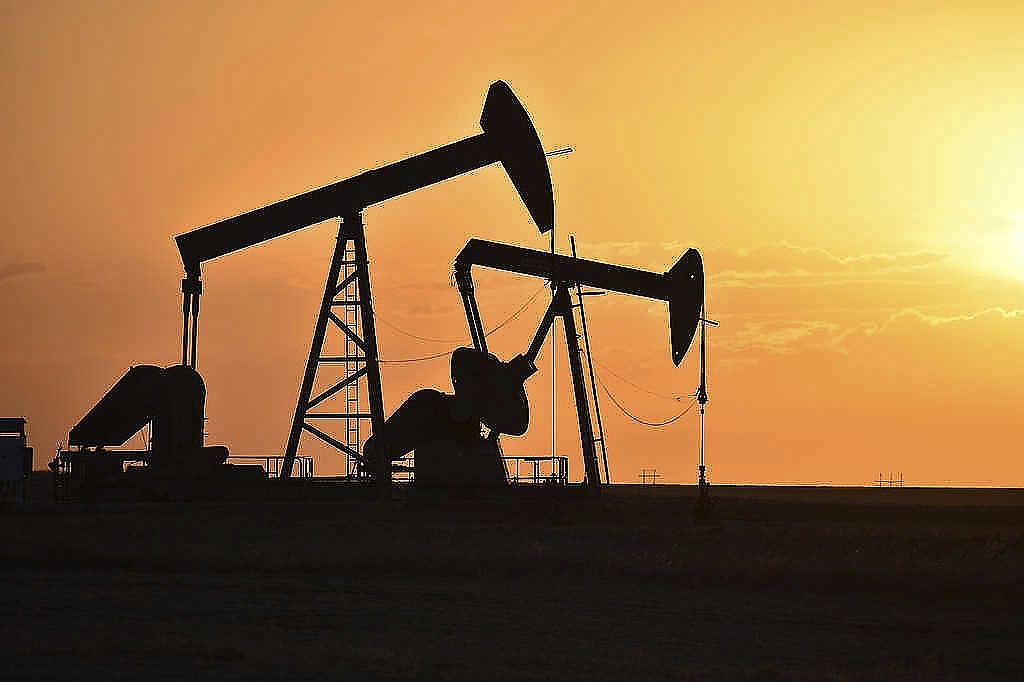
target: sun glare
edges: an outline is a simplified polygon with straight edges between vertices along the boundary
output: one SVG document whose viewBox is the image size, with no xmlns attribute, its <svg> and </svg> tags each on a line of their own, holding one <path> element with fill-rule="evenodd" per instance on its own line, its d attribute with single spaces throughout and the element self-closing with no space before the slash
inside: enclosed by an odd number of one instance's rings
<svg viewBox="0 0 1024 682">
<path fill-rule="evenodd" d="M 971 236 L 965 250 L 970 259 L 977 268 L 995 275 L 1017 279 L 1024 279 L 1024 210 L 1007 217 L 1003 227 Z"/>
</svg>

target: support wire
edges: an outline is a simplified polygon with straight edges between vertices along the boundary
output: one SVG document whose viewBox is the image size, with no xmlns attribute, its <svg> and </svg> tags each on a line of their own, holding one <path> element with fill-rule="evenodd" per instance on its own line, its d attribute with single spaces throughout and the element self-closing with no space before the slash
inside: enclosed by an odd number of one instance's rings
<svg viewBox="0 0 1024 682">
<path fill-rule="evenodd" d="M 601 379 L 600 375 L 596 375 L 597 382 L 602 388 L 611 401 L 622 413 L 635 422 L 647 426 L 656 428 L 666 426 L 673 423 L 678 420 L 690 411 L 697 402 L 694 398 L 685 409 L 681 412 L 672 417 L 660 422 L 653 422 L 642 419 L 633 414 L 624 406 L 615 397 Z"/>
<path fill-rule="evenodd" d="M 522 314 L 547 288 L 546 283 L 532 295 L 514 312 L 504 320 L 484 333 L 486 337 L 498 331 Z M 404 364 L 431 360 L 452 355 L 456 349 L 453 349 L 421 357 L 391 360 L 377 359 L 380 364 Z M 421 337 L 401 329 L 378 318 L 377 321 L 382 323 L 398 332 L 411 337 L 426 341 L 447 342 L 458 342 L 464 339 L 432 339 L 425 337 Z"/>
</svg>

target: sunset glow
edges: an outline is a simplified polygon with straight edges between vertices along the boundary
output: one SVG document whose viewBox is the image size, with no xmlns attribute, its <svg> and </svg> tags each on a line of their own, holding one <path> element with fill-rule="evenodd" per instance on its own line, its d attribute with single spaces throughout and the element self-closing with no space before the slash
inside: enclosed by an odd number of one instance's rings
<svg viewBox="0 0 1024 682">
<path fill-rule="evenodd" d="M 817 3 L 512 3 L 486 13 L 458 3 L 159 4 L 98 3 L 7 3 L 0 9 L 4 224 L 0 246 L 0 312 L 7 323 L 0 360 L 0 416 L 27 416 L 38 467 L 101 394 L 133 363 L 170 364 L 178 360 L 181 264 L 171 236 L 475 133 L 487 84 L 504 78 L 523 100 L 548 150 L 572 144 L 575 153 L 549 160 L 555 189 L 558 250 L 566 254 L 571 233 L 584 257 L 665 272 L 689 246 L 702 250 L 708 280 L 709 314 L 723 324 L 710 332 L 708 456 L 715 482 L 866 484 L 881 472 L 902 471 L 909 483 L 1024 486 L 1018 435 L 1024 370 L 1024 86 L 1021 74 L 1024 7 L 908 6 L 849 10 Z M 211 262 L 205 269 L 198 366 L 207 383 L 210 440 L 241 454 L 279 453 L 284 446 L 337 226 L 323 224 Z M 408 360 L 454 346 L 410 337 L 469 340 L 458 294 L 450 285 L 451 260 L 470 236 L 547 249 L 503 171 L 493 166 L 368 209 L 365 214 L 382 358 Z M 587 301 L 592 344 L 605 384 L 633 413 L 658 421 L 680 412 L 698 385 L 696 347 L 677 370 L 669 357 L 666 306 L 611 294 Z M 657 468 L 668 481 L 693 481 L 697 454 L 696 416 L 657 431 L 634 423 L 601 395 L 613 480 L 635 482 L 641 467 Z M 551 439 L 551 362 L 546 349 L 529 384 L 534 423 L 527 436 L 502 440 L 507 454 L 547 454 Z M 543 282 L 489 272 L 478 277 L 478 298 L 487 327 L 510 316 Z M 384 366 L 384 406 L 389 412 L 420 386 L 450 390 L 447 359 Z M 564 355 L 558 358 L 557 448 L 580 478 L 579 441 Z M 493 350 L 506 359 L 527 345 L 543 309 L 543 295 L 492 338 Z"/>
</svg>

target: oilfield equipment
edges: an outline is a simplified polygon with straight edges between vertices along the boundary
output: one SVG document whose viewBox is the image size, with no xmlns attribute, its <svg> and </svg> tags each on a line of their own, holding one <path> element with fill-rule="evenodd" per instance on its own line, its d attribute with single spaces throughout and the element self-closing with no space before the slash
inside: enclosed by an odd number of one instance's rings
<svg viewBox="0 0 1024 682">
<path fill-rule="evenodd" d="M 365 464 L 359 444 L 359 424 L 368 421 L 372 432 L 381 429 L 385 418 L 362 211 L 369 206 L 494 163 L 501 163 L 541 233 L 549 231 L 554 227 L 553 191 L 546 158 L 538 134 L 523 106 L 507 84 L 497 80 L 488 90 L 480 120 L 483 133 L 175 237 L 187 276 L 182 281 L 183 302 L 182 365 L 196 366 L 201 263 L 339 216 L 341 224 L 285 450 L 281 476 L 290 477 L 302 432 L 307 432 L 361 464 Z M 341 364 L 345 369 L 344 377 L 315 396 L 311 394 L 319 366 Z M 336 326 L 346 337 L 345 355 L 329 356 L 322 354 L 328 325 Z M 344 391 L 346 407 L 343 412 L 312 412 L 314 407 Z M 345 422 L 345 434 L 330 434 L 323 421 Z M 366 408 L 357 390 L 360 380 L 366 383 Z"/>
<path fill-rule="evenodd" d="M 28 444 L 25 418 L 0 418 L 0 506 L 24 504 L 25 498 L 25 481 L 32 470 L 33 460 L 33 450 Z"/>
<path fill-rule="evenodd" d="M 58 496 L 66 498 L 80 497 L 84 492 L 115 488 L 124 485 L 126 475 L 130 481 L 152 483 L 158 481 L 173 487 L 196 479 L 204 479 L 214 482 L 227 478 L 261 478 L 263 469 L 259 467 L 227 464 L 228 450 L 225 446 L 208 446 L 204 444 L 204 433 L 206 389 L 202 378 L 195 369 L 184 365 L 174 365 L 166 368 L 150 365 L 139 365 L 131 368 L 69 432 L 67 450 L 61 449 L 50 465 L 54 473 Z M 144 450 L 112 450 L 108 448 L 122 446 L 148 424 L 151 428 Z"/>
<path fill-rule="evenodd" d="M 362 211 L 369 206 L 494 163 L 501 163 L 541 234 L 554 226 L 554 200 L 547 160 L 537 132 L 521 102 L 506 83 L 498 80 L 488 88 L 480 120 L 481 133 L 288 199 L 179 235 L 175 239 L 184 265 L 182 316 L 181 365 L 165 368 L 146 366 L 132 368 L 71 431 L 68 444 L 78 450 L 59 451 L 53 463 L 55 474 L 69 480 L 104 480 L 125 472 L 125 462 L 137 461 L 173 472 L 210 473 L 211 462 L 224 471 L 227 449 L 203 447 L 205 388 L 196 370 L 202 263 L 333 218 L 342 219 L 280 472 L 282 479 L 291 476 L 302 431 L 308 432 L 363 465 L 358 424 L 369 420 L 372 432 L 381 427 L 385 419 Z M 109 445 L 122 445 L 149 422 L 153 422 L 154 446 L 153 451 L 108 451 Z M 326 364 L 343 364 L 346 374 L 323 393 L 311 395 L 318 368 Z M 323 355 L 326 332 L 331 323 L 344 333 L 348 350 L 344 356 Z M 333 413 L 314 413 L 311 408 L 345 390 L 346 411 Z M 346 421 L 345 434 L 336 436 L 310 422 L 319 419 Z M 365 382 L 365 405 L 357 390 L 360 382 Z M 552 153 L 569 153 L 569 147 Z M 77 479 L 70 472 L 79 469 Z"/>
<path fill-rule="evenodd" d="M 531 416 L 525 388 L 525 381 L 538 371 L 535 362 L 557 316 L 562 320 L 577 412 L 587 488 L 598 490 L 602 481 L 570 289 L 586 286 L 664 301 L 669 303 L 671 360 L 677 367 L 692 343 L 700 317 L 703 300 L 704 276 L 700 253 L 689 248 L 668 272 L 658 273 L 472 238 L 455 259 L 454 276 L 463 302 L 474 347 L 455 349 L 451 358 L 452 395 L 425 388 L 415 392 L 377 429 L 364 446 L 367 463 L 379 478 L 389 479 L 390 464 L 415 450 L 417 485 L 486 487 L 506 483 L 498 438 L 502 434 L 517 436 L 526 433 Z M 553 283 L 552 299 L 526 351 L 506 362 L 488 352 L 484 329 L 475 295 L 471 268 L 476 266 L 544 278 Z"/>
<path fill-rule="evenodd" d="M 183 262 L 181 363 L 169 367 L 133 366 L 70 431 L 67 449 L 61 448 L 52 464 L 56 485 L 73 497 L 80 491 L 134 485 L 164 490 L 206 482 L 218 484 L 264 480 L 272 470 L 282 479 L 290 478 L 297 459 L 301 476 L 311 476 L 311 459 L 297 455 L 302 433 L 308 434 L 345 456 L 347 481 L 371 479 L 386 487 L 403 468 L 393 463 L 414 451 L 416 486 L 491 487 L 509 484 L 498 437 L 523 435 L 531 417 L 524 382 L 537 371 L 536 359 L 557 318 L 562 319 L 580 431 L 586 486 L 596 492 L 601 486 L 601 466 L 595 446 L 601 444 L 606 483 L 610 479 L 598 412 L 599 435 L 595 436 L 574 311 L 579 309 L 596 411 L 596 377 L 590 360 L 583 297 L 608 291 L 669 302 L 671 359 L 677 367 L 692 343 L 703 314 L 704 274 L 700 253 L 691 248 L 664 274 L 577 258 L 551 253 L 472 238 L 455 259 L 454 276 L 465 310 L 473 345 L 451 351 L 452 395 L 426 388 L 415 392 L 386 419 L 362 211 L 369 206 L 493 163 L 501 163 L 540 233 L 554 232 L 554 200 L 546 155 L 528 113 L 507 84 L 499 80 L 489 86 L 477 135 L 174 237 Z M 196 368 L 203 263 L 333 218 L 341 220 L 283 457 L 255 457 L 266 464 L 229 464 L 227 447 L 205 445 L 205 383 Z M 506 362 L 489 353 L 473 285 L 472 268 L 476 266 L 542 278 L 551 282 L 552 298 L 526 351 Z M 568 483 L 568 461 L 553 455 L 531 459 L 532 475 L 514 474 L 517 481 Z M 131 438 L 148 425 L 151 433 L 144 450 L 120 450 Z M 328 329 L 340 331 L 344 354 L 325 354 Z M 314 394 L 320 369 L 341 367 L 327 382 Z M 541 475 L 541 465 L 550 459 L 550 473 Z M 549 155 L 572 152 L 566 147 Z M 570 301 L 574 288 L 579 303 Z"/>
</svg>

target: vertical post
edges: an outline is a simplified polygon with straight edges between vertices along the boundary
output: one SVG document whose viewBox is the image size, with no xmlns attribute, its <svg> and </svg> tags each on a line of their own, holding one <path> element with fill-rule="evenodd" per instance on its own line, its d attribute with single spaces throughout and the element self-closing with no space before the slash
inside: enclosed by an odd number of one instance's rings
<svg viewBox="0 0 1024 682">
<path fill-rule="evenodd" d="M 706 477 L 705 454 L 705 446 L 704 442 L 705 432 L 704 426 L 705 408 L 704 404 L 700 404 L 699 408 L 700 414 L 700 442 L 699 451 L 698 484 L 699 493 L 702 497 L 706 496 L 709 485 Z"/>
<path fill-rule="evenodd" d="M 373 311 L 364 226 L 360 211 L 343 218 L 344 223 L 343 227 L 355 246 L 357 274 L 357 283 L 359 294 L 363 339 L 366 347 L 365 352 L 367 374 L 368 398 L 371 417 L 371 431 L 378 434 L 382 429 L 385 421 L 377 341 L 375 330 L 375 320 Z M 390 484 L 390 475 L 382 477 Z"/>
<path fill-rule="evenodd" d="M 696 394 L 696 398 L 699 405 L 700 423 L 700 433 L 698 479 L 698 491 L 701 504 L 705 504 L 710 484 L 706 476 L 705 453 L 705 419 L 706 405 L 709 400 L 706 381 L 706 327 L 709 322 L 706 318 L 704 306 L 702 304 L 699 322 L 700 326 L 700 384 Z M 711 321 L 712 325 L 718 322 Z"/>
<path fill-rule="evenodd" d="M 189 364 L 194 370 L 197 366 L 197 348 L 198 322 L 200 298 L 199 293 L 193 293 L 191 300 L 192 317 L 191 340 L 191 356 Z"/>
<path fill-rule="evenodd" d="M 706 387 L 706 357 L 705 352 L 706 330 L 706 321 L 704 317 L 704 311 L 702 306 L 700 322 L 701 331 L 700 350 L 700 385 L 697 392 L 697 399 L 699 404 L 700 424 L 698 479 L 699 505 L 706 505 L 709 485 L 706 476 L 705 453 L 705 408 L 708 398 Z"/>
<path fill-rule="evenodd" d="M 598 439 L 601 444 L 602 457 L 605 474 L 605 483 L 610 485 L 610 476 L 604 432 L 598 394 L 589 341 L 589 335 L 584 304 L 584 295 L 581 284 L 576 283 L 576 291 L 581 318 L 581 324 L 592 393 L 594 401 L 594 409 L 598 430 Z M 574 259 L 577 256 L 574 237 L 570 235 L 571 252 Z"/>
<path fill-rule="evenodd" d="M 183 316 L 182 339 L 182 364 L 196 368 L 196 354 L 198 327 L 199 298 L 202 293 L 202 283 L 199 270 L 186 272 L 186 276 L 182 281 L 183 302 L 182 307 Z"/>
<path fill-rule="evenodd" d="M 292 470 L 317 369 L 319 357 L 323 346 L 333 298 L 344 256 L 345 224 L 342 224 L 339 229 L 335 249 L 330 266 L 320 310 L 315 327 L 305 370 L 281 469 L 280 478 L 289 478 Z"/>
<path fill-rule="evenodd" d="M 711 500 L 709 495 L 710 483 L 707 477 L 707 472 L 705 460 L 705 421 L 706 405 L 709 401 L 706 376 L 706 325 L 718 326 L 718 321 L 706 319 L 706 306 L 702 305 L 699 319 L 700 331 L 700 383 L 695 396 L 699 405 L 700 425 L 700 432 L 698 478 L 698 499 L 695 511 L 698 519 L 707 519 L 711 511 Z"/>
<path fill-rule="evenodd" d="M 183 315 L 182 340 L 182 356 L 181 365 L 188 365 L 189 331 L 190 295 L 187 290 L 187 280 L 183 278 L 182 282 L 183 302 L 182 307 Z"/>
<path fill-rule="evenodd" d="M 367 243 L 366 232 L 362 226 L 362 213 L 355 213 L 344 217 L 348 237 L 355 246 L 356 282 L 359 293 L 359 312 L 362 323 L 362 340 L 366 345 L 367 381 L 367 390 L 370 403 L 370 427 L 372 433 L 380 433 L 384 426 L 384 396 L 381 386 L 381 376 L 380 361 L 377 351 L 377 327 L 374 321 L 374 303 L 370 293 L 370 261 L 367 255 Z M 383 461 L 377 475 L 377 485 L 383 489 L 391 486 L 391 461 Z"/>
<path fill-rule="evenodd" d="M 557 333 L 557 328 L 552 325 L 551 332 L 551 407 L 552 411 L 551 418 L 551 455 L 556 457 L 557 396 L 556 387 L 557 375 L 556 371 L 557 347 L 556 343 Z M 554 265 L 556 252 L 556 240 L 555 242 L 556 231 L 553 224 L 550 234 L 550 249 L 552 256 L 552 262 Z M 556 290 L 558 285 L 553 279 L 551 283 L 552 295 L 552 307 L 554 307 L 554 301 L 557 295 Z M 553 273 L 556 268 L 552 268 Z"/>
<path fill-rule="evenodd" d="M 560 283 L 555 293 L 556 303 L 563 320 L 575 401 L 580 431 L 587 485 L 596 491 L 600 489 L 600 474 L 594 440 L 593 428 L 590 416 L 590 411 L 577 332 L 567 285 Z"/>
</svg>

